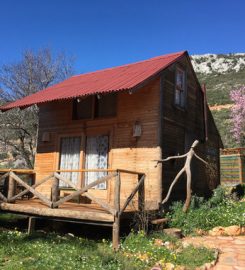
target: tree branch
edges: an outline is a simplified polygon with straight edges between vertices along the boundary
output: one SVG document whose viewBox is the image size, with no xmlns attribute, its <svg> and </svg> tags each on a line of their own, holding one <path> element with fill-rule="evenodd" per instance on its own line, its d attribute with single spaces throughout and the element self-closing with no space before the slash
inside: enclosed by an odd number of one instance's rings
<svg viewBox="0 0 245 270">
<path fill-rule="evenodd" d="M 207 165 L 208 165 L 208 163 L 200 157 L 195 153 L 194 152 L 194 156 L 202 162 Z"/>
<path fill-rule="evenodd" d="M 185 155 L 172 156 L 165 159 L 159 160 L 152 160 L 158 163 L 155 165 L 156 168 L 159 163 L 164 163 L 162 162 L 168 161 L 174 159 L 178 159 L 183 158 L 187 156 L 187 154 L 183 154 Z"/>
<path fill-rule="evenodd" d="M 183 167 L 180 172 L 177 174 L 172 183 L 170 186 L 170 187 L 167 194 L 165 198 L 162 202 L 162 204 L 165 204 L 168 200 L 172 191 L 172 189 L 175 184 L 178 180 L 179 178 L 185 170 Z"/>
<path fill-rule="evenodd" d="M 199 141 L 195 140 L 191 146 L 189 151 L 185 154 L 180 156 L 174 156 L 161 160 L 154 160 L 157 161 L 157 165 L 154 167 L 157 167 L 158 163 L 166 161 L 173 159 L 178 159 L 186 157 L 186 159 L 185 163 L 183 167 L 178 173 L 174 179 L 170 186 L 167 194 L 165 198 L 162 202 L 162 204 L 166 203 L 168 200 L 171 194 L 173 187 L 184 172 L 186 173 L 187 180 L 186 189 L 187 193 L 185 203 L 183 207 L 183 212 L 187 211 L 191 202 L 191 192 L 192 194 L 191 185 L 191 163 L 193 156 L 194 156 L 204 163 L 209 164 L 201 158 L 195 153 L 194 148 L 198 145 Z"/>
</svg>

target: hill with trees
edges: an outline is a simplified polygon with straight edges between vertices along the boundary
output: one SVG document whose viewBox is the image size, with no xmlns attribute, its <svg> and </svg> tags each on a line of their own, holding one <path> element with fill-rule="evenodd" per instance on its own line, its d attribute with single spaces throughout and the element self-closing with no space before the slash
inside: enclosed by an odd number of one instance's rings
<svg viewBox="0 0 245 270">
<path fill-rule="evenodd" d="M 201 84 L 205 83 L 206 85 L 208 103 L 209 105 L 220 133 L 225 147 L 237 147 L 244 146 L 244 140 L 241 144 L 237 143 L 231 131 L 233 128 L 233 122 L 231 118 L 231 110 L 233 103 L 230 97 L 230 92 L 235 89 L 238 89 L 245 85 L 245 53 L 237 53 L 233 54 L 213 54 L 195 55 L 191 56 L 193 66 L 197 74 L 199 80 Z"/>
</svg>

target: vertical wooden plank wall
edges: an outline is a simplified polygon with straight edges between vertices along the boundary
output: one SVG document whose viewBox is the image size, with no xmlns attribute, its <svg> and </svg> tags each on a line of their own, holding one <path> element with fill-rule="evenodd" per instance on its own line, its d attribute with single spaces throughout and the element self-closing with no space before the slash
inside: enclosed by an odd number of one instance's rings
<svg viewBox="0 0 245 270">
<path fill-rule="evenodd" d="M 171 66 L 164 72 L 162 85 L 163 91 L 163 150 L 163 158 L 174 155 L 182 154 L 188 151 L 193 141 L 197 139 L 201 142 L 197 149 L 199 155 L 206 159 L 210 156 L 213 161 L 218 165 L 219 163 L 219 148 L 220 138 L 210 113 L 208 109 L 209 140 L 205 143 L 205 131 L 203 93 L 193 73 L 190 65 L 186 58 L 185 58 Z M 192 167 L 192 189 L 195 194 L 202 196 L 208 196 L 212 188 L 207 177 L 205 166 L 194 159 Z M 187 85 L 186 108 L 177 108 L 174 103 L 175 83 L 175 71 L 178 66 L 186 71 Z M 163 196 L 165 196 L 173 179 L 183 165 L 183 160 L 177 160 L 164 163 L 163 166 Z M 186 182 L 185 177 L 182 177 L 174 189 L 172 200 L 179 200 L 185 198 L 186 188 Z M 218 172 L 213 180 L 215 187 L 219 183 Z"/>
<path fill-rule="evenodd" d="M 87 134 L 101 135 L 101 133 L 110 135 L 110 147 L 109 160 L 110 168 L 116 169 L 119 168 L 142 172 L 146 174 L 145 187 L 147 205 L 151 208 L 156 208 L 161 199 L 161 190 L 159 190 L 159 184 L 161 180 L 160 168 L 154 168 L 155 163 L 152 160 L 161 158 L 161 149 L 159 145 L 159 131 L 158 131 L 160 83 L 160 79 L 156 79 L 144 87 L 131 94 L 127 91 L 118 93 L 118 100 L 117 117 L 104 119 L 84 120 L 72 120 L 72 101 L 69 100 L 44 104 L 40 106 L 40 113 L 39 136 L 37 152 L 35 162 L 35 169 L 37 172 L 37 181 L 48 175 L 50 171 L 54 170 L 58 168 L 59 155 L 58 151 L 59 147 L 59 136 L 69 136 L 82 136 L 83 143 Z M 121 178 L 122 182 L 121 187 L 121 200 L 124 201 L 133 189 L 137 183 L 137 176 L 126 174 L 122 174 Z M 113 185 L 109 185 L 107 190 L 92 190 L 95 196 L 113 203 Z M 136 121 L 139 121 L 142 127 L 142 136 L 137 140 L 132 136 L 133 132 L 133 126 Z M 44 186 L 39 187 L 41 192 L 49 193 L 51 183 L 49 182 Z M 42 142 L 41 138 L 44 132 L 48 132 L 50 136 L 50 142 Z M 81 167 L 84 167 L 84 145 L 81 146 Z"/>
<path fill-rule="evenodd" d="M 163 165 L 163 174 L 161 165 L 155 168 L 152 160 L 159 159 L 186 152 L 195 139 L 202 141 L 196 152 L 205 159 L 209 157 L 216 166 L 215 172 L 219 172 L 219 148 L 221 144 L 219 135 L 211 114 L 208 109 L 208 130 L 209 140 L 205 142 L 203 103 L 203 94 L 188 60 L 184 58 L 163 71 L 162 75 L 135 92 L 118 92 L 117 116 L 113 118 L 88 120 L 72 120 L 72 100 L 47 103 L 40 106 L 40 114 L 39 137 L 35 165 L 37 173 L 37 181 L 48 175 L 50 171 L 57 169 L 59 160 L 59 137 L 64 136 L 82 136 L 81 157 L 81 168 L 84 168 L 84 159 L 85 137 L 90 134 L 96 135 L 109 134 L 110 140 L 109 167 L 115 169 L 126 169 L 146 173 L 145 186 L 146 209 L 158 209 L 158 204 L 166 193 L 172 180 L 184 162 L 178 161 L 169 162 Z M 210 181 L 207 176 L 205 167 L 196 161 L 193 171 L 193 191 L 197 194 L 203 196 L 207 195 L 211 189 L 219 184 L 219 173 Z M 174 104 L 175 80 L 175 69 L 177 65 L 187 70 L 187 105 L 185 109 L 176 108 Z M 137 183 L 137 177 L 122 173 L 121 200 L 125 200 Z M 113 203 L 113 193 L 114 187 L 112 183 L 106 190 L 93 190 L 93 195 Z M 175 199 L 179 199 L 185 195 L 185 182 L 183 178 L 175 188 Z M 142 135 L 137 141 L 133 136 L 133 126 L 136 121 L 140 122 L 142 129 Z M 41 142 L 43 132 L 50 133 L 50 142 Z M 51 182 L 40 188 L 42 192 L 49 193 Z"/>
</svg>

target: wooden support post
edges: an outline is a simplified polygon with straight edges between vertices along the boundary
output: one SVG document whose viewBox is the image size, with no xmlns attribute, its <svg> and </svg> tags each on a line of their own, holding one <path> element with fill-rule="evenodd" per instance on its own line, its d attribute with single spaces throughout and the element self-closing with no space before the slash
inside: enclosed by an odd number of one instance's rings
<svg viewBox="0 0 245 270">
<path fill-rule="evenodd" d="M 56 206 L 53 205 L 53 203 L 57 202 L 59 199 L 59 179 L 56 177 L 53 178 L 52 190 L 52 208 L 58 208 L 58 205 Z"/>
<path fill-rule="evenodd" d="M 10 200 L 15 194 L 15 190 L 16 184 L 14 179 L 11 175 L 11 173 L 8 178 L 8 200 Z M 13 203 L 16 201 L 10 201 Z"/>
<path fill-rule="evenodd" d="M 34 232 L 35 228 L 36 221 L 36 217 L 29 217 L 28 222 L 28 235 L 30 235 Z"/>
<path fill-rule="evenodd" d="M 34 174 L 31 174 L 31 181 L 32 181 L 31 185 L 34 185 L 36 182 L 36 173 L 32 173 Z"/>
<path fill-rule="evenodd" d="M 115 219 L 113 225 L 113 235 L 112 235 L 113 249 L 116 251 L 118 251 L 120 243 L 120 220 L 119 216 L 115 216 Z"/>
<path fill-rule="evenodd" d="M 116 252 L 119 248 L 120 242 L 120 188 L 121 184 L 120 177 L 120 173 L 118 172 L 115 180 L 114 195 L 114 207 L 116 211 L 116 213 L 114 217 L 113 229 L 112 236 L 113 248 Z"/>
<path fill-rule="evenodd" d="M 139 187 L 138 196 L 138 207 L 139 211 L 143 212 L 145 209 L 145 190 L 144 185 L 145 175 L 138 175 L 138 183 L 140 183 Z M 143 177 L 143 181 L 141 183 L 141 181 Z"/>
</svg>

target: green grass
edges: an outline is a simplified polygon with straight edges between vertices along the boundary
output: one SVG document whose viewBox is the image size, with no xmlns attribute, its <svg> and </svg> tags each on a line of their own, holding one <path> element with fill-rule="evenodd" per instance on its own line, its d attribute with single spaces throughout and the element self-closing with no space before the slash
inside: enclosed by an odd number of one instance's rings
<svg viewBox="0 0 245 270">
<path fill-rule="evenodd" d="M 218 187 L 214 192 L 213 197 L 208 200 L 193 196 L 190 208 L 187 213 L 183 213 L 182 208 L 183 204 L 179 202 L 174 203 L 171 208 L 171 211 L 168 215 L 170 219 L 169 227 L 177 227 L 181 229 L 185 235 L 195 233 L 196 229 L 201 229 L 206 231 L 211 229 L 217 226 L 225 226 L 238 225 L 245 226 L 245 201 L 241 201 L 234 199 L 234 195 L 229 194 L 229 192 L 224 187 Z"/>
<path fill-rule="evenodd" d="M 61 236 L 53 233 L 45 234 L 38 233 L 31 237 L 24 233 L 17 231 L 0 231 L 0 269 L 9 270 L 39 269 L 43 270 L 48 269 L 92 269 L 123 270 L 150 269 L 157 261 L 166 262 L 171 262 L 175 264 L 184 264 L 188 269 L 192 269 L 214 259 L 214 252 L 211 250 L 191 247 L 181 248 L 180 243 L 175 239 L 171 239 L 162 234 L 154 234 L 146 237 L 144 233 L 131 233 L 122 243 L 120 251 L 116 253 L 112 251 L 111 242 L 106 240 L 98 241 L 94 241 L 77 237 L 72 237 L 68 235 Z M 156 238 L 162 239 L 162 241 L 171 240 L 176 250 L 171 250 L 163 246 L 156 246 L 154 242 Z M 193 254 L 197 254 L 197 260 L 190 260 Z"/>
<path fill-rule="evenodd" d="M 210 262 L 215 259 L 214 258 L 213 252 L 210 252 L 210 250 L 204 247 L 202 248 L 196 248 L 192 246 L 188 246 L 188 247 L 184 249 L 180 255 L 176 258 L 176 263 L 188 266 L 188 269 L 196 269 L 197 265 L 200 266 L 204 265 L 207 261 L 211 261 Z"/>
</svg>

